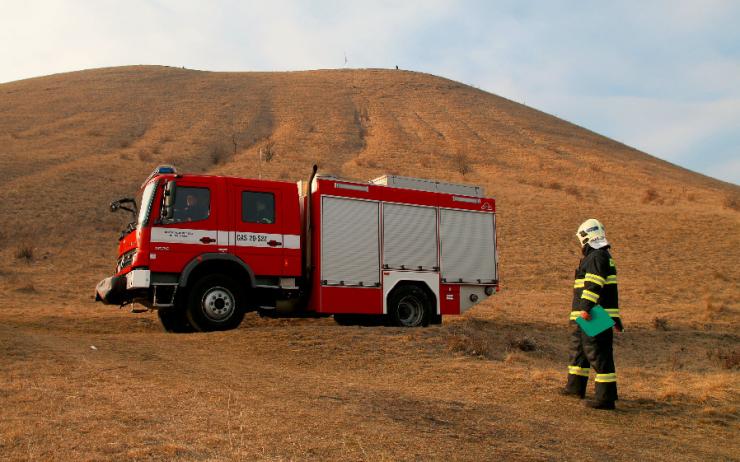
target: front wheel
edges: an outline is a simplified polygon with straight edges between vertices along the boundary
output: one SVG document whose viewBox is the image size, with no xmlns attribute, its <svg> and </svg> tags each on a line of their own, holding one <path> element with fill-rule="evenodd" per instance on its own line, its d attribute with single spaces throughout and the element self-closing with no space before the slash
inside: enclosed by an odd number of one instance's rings
<svg viewBox="0 0 740 462">
<path fill-rule="evenodd" d="M 415 285 L 404 285 L 394 289 L 389 296 L 387 306 L 389 322 L 393 325 L 404 327 L 413 327 L 428 326 L 430 319 L 433 305 L 432 300 L 426 291 Z"/>
<path fill-rule="evenodd" d="M 161 309 L 157 310 L 158 317 L 162 325 L 166 332 L 175 333 L 191 333 L 195 330 L 191 325 L 184 310 L 173 308 L 166 309 Z"/>
<path fill-rule="evenodd" d="M 242 292 L 234 281 L 227 276 L 214 274 L 204 277 L 196 282 L 189 291 L 187 303 L 187 318 L 192 326 L 199 331 L 205 332 L 210 331 L 216 331 L 233 329 L 239 326 L 244 317 L 245 313 L 241 305 Z"/>
</svg>

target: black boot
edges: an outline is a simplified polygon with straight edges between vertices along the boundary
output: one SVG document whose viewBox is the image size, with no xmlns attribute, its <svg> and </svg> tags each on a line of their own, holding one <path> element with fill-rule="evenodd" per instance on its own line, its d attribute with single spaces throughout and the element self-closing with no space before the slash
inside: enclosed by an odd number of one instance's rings
<svg viewBox="0 0 740 462">
<path fill-rule="evenodd" d="M 576 398 L 580 399 L 584 399 L 585 397 L 585 393 L 580 393 L 571 391 L 567 388 L 563 388 L 559 390 L 559 394 L 563 396 L 567 396 Z"/>
<path fill-rule="evenodd" d="M 586 407 L 594 409 L 605 410 L 615 410 L 615 405 L 614 401 L 599 401 L 589 400 L 584 403 Z"/>
</svg>

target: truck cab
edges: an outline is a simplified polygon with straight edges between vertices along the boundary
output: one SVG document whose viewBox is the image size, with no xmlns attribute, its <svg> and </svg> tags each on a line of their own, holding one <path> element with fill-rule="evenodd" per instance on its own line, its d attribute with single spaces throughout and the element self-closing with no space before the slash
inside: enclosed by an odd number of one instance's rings
<svg viewBox="0 0 740 462">
<path fill-rule="evenodd" d="M 297 183 L 200 175 L 178 175 L 174 169 L 159 167 L 142 185 L 136 219 L 121 235 L 118 248 L 118 261 L 114 275 L 101 281 L 96 290 L 96 300 L 109 304 L 138 303 L 146 307 L 158 310 L 163 323 L 170 321 L 174 330 L 187 329 L 193 322 L 199 322 L 198 330 L 216 330 L 234 327 L 240 322 L 244 312 L 271 303 L 278 297 L 298 297 L 296 281 L 301 275 L 301 229 L 299 197 Z M 211 280 L 220 279 L 221 289 L 214 293 L 203 293 L 208 306 L 197 320 L 187 320 L 180 305 L 188 303 L 183 295 L 206 276 Z M 242 295 L 248 290 L 252 291 L 250 299 Z"/>
</svg>

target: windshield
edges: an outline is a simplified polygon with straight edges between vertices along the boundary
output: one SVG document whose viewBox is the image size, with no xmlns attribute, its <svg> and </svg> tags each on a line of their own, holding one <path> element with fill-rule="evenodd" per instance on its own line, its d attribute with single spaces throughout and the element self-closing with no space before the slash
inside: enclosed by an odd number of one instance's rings
<svg viewBox="0 0 740 462">
<path fill-rule="evenodd" d="M 148 220 L 156 189 L 158 181 L 152 181 L 144 188 L 143 192 L 139 201 L 140 206 L 139 213 L 137 221 L 137 227 L 141 228 L 142 226 L 146 224 Z"/>
</svg>

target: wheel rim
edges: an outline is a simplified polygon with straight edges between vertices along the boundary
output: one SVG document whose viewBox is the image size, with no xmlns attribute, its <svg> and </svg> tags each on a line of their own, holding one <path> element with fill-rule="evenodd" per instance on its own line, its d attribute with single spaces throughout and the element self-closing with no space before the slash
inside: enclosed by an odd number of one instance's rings
<svg viewBox="0 0 740 462">
<path fill-rule="evenodd" d="M 223 287 L 217 286 L 209 289 L 205 292 L 202 298 L 201 306 L 204 314 L 209 320 L 218 322 L 226 320 L 234 313 L 236 305 L 234 296 L 229 290 Z"/>
<path fill-rule="evenodd" d="M 408 295 L 400 299 L 398 306 L 398 319 L 403 326 L 416 326 L 421 324 L 424 314 L 424 305 L 416 296 Z"/>
</svg>

